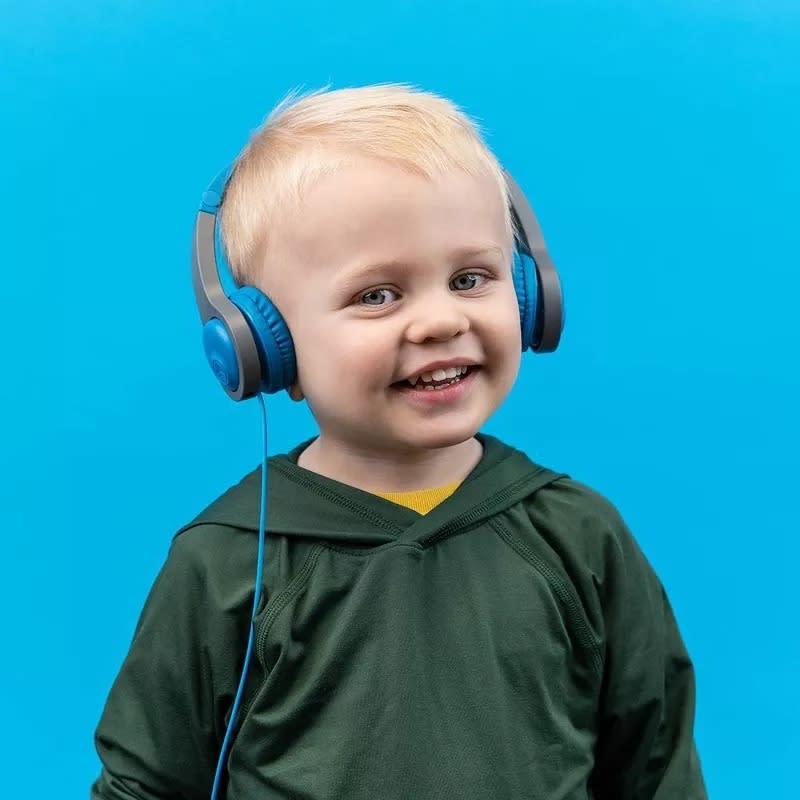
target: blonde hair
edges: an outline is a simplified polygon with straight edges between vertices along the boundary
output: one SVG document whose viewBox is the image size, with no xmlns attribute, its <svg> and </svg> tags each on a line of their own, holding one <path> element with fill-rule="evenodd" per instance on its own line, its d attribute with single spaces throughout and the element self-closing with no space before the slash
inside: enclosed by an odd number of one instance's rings
<svg viewBox="0 0 800 800">
<path fill-rule="evenodd" d="M 344 166 L 354 156 L 374 157 L 430 178 L 456 170 L 472 175 L 487 175 L 495 179 L 508 210 L 508 190 L 500 164 L 482 139 L 477 124 L 447 99 L 405 85 L 389 84 L 329 91 L 324 89 L 301 97 L 292 94 L 272 111 L 239 155 L 227 186 L 221 210 L 221 239 L 237 283 L 257 283 L 259 262 L 263 259 L 279 210 L 295 207 L 314 180 Z M 511 235 L 511 218 L 507 209 L 507 229 Z"/>
</svg>

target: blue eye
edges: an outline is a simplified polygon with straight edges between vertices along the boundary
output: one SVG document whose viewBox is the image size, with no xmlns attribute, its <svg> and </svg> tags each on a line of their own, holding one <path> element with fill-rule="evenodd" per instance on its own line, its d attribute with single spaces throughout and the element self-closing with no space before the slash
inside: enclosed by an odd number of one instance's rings
<svg viewBox="0 0 800 800">
<path fill-rule="evenodd" d="M 387 294 L 396 296 L 397 293 L 390 289 L 386 288 L 380 288 L 371 290 L 365 293 L 360 296 L 360 302 L 365 305 L 376 306 L 382 305 L 388 302 L 391 302 L 391 299 L 386 299 Z"/>
<path fill-rule="evenodd" d="M 451 283 L 451 286 L 458 291 L 465 291 L 475 288 L 485 276 L 474 273 L 465 273 L 455 277 Z"/>
</svg>

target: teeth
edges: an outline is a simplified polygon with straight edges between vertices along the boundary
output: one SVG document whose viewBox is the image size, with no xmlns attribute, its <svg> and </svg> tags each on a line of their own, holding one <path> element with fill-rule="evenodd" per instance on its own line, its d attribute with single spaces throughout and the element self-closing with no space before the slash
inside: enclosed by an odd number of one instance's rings
<svg viewBox="0 0 800 800">
<path fill-rule="evenodd" d="M 414 387 L 420 381 L 424 383 L 439 382 L 445 380 L 452 380 L 466 373 L 468 369 L 467 365 L 458 367 L 453 367 L 445 369 L 437 369 L 432 372 L 419 374 L 408 379 L 409 383 Z M 434 387 L 426 387 L 431 389 Z"/>
</svg>

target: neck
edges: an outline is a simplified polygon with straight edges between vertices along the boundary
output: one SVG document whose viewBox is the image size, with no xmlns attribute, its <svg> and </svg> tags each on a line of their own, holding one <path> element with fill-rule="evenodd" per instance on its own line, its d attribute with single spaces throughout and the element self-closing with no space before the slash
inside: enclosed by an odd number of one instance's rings
<svg viewBox="0 0 800 800">
<path fill-rule="evenodd" d="M 298 466 L 323 476 L 371 493 L 382 492 L 403 492 L 432 488 L 463 480 L 474 468 L 482 456 L 482 446 L 474 437 L 461 443 L 443 448 L 412 450 L 390 453 L 345 446 L 338 442 L 333 446 L 321 435 L 300 454 Z"/>
</svg>

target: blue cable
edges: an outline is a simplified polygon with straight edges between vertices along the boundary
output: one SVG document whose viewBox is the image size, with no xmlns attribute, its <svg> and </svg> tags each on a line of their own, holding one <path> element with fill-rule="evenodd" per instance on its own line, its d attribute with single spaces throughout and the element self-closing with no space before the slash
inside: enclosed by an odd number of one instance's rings
<svg viewBox="0 0 800 800">
<path fill-rule="evenodd" d="M 251 616 L 249 636 L 240 681 L 231 711 L 230 718 L 218 759 L 211 796 L 211 800 L 218 800 L 219 790 L 235 728 L 235 725 L 245 688 L 254 645 L 255 633 L 255 621 L 261 600 L 263 576 L 267 496 L 267 411 L 263 396 L 260 392 L 257 396 L 261 410 L 263 449 L 263 459 L 261 471 L 261 490 L 259 520 L 257 564 L 252 612 Z"/>
</svg>

